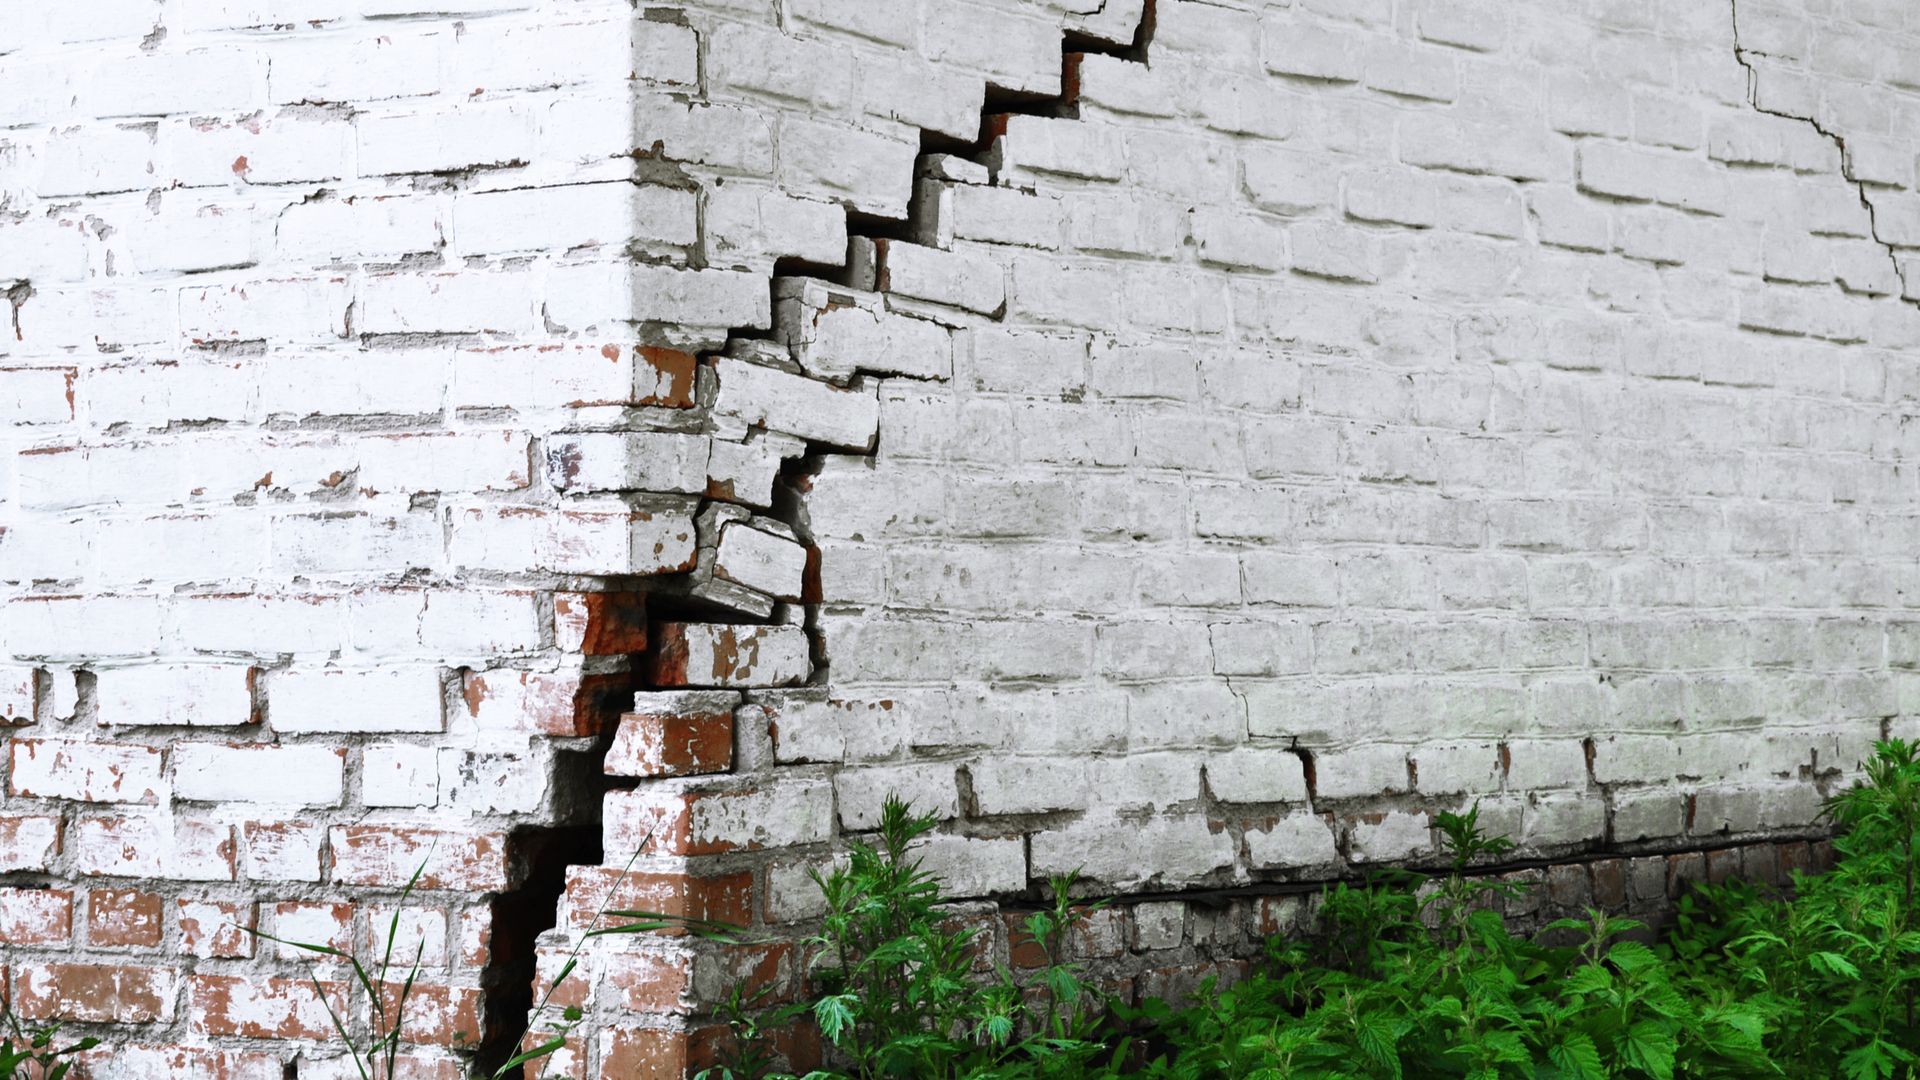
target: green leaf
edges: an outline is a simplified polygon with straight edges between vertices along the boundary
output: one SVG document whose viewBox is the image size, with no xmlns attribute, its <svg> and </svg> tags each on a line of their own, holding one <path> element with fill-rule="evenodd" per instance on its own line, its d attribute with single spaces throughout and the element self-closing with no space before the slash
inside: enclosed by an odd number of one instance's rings
<svg viewBox="0 0 1920 1080">
<path fill-rule="evenodd" d="M 1657 1080 L 1673 1080 L 1677 1046 L 1674 1033 L 1658 1021 L 1646 1020 L 1632 1025 L 1625 1034 L 1621 1044 L 1629 1063 L 1646 1072 Z"/>
<path fill-rule="evenodd" d="M 1635 941 L 1620 941 L 1608 948 L 1607 960 L 1617 968 L 1624 972 L 1631 973 L 1659 965 L 1659 957 L 1645 944 Z"/>
<path fill-rule="evenodd" d="M 563 1048 L 565 1044 L 564 1038 L 556 1037 L 541 1045 L 523 1052 L 511 1058 L 501 1066 L 496 1075 L 504 1073 L 525 1063 L 547 1057 Z"/>
<path fill-rule="evenodd" d="M 1597 1047 L 1590 1035 L 1576 1031 L 1566 1035 L 1560 1043 L 1548 1050 L 1549 1061 L 1574 1080 L 1605 1080 L 1607 1074 Z"/>
<path fill-rule="evenodd" d="M 854 1006 L 857 1002 L 851 993 L 822 997 L 814 1006 L 814 1015 L 823 1035 L 832 1043 L 839 1045 L 854 1025 L 855 1019 Z"/>
<path fill-rule="evenodd" d="M 1809 957 L 1809 964 L 1817 970 L 1852 981 L 1857 981 L 1860 977 L 1859 967 L 1839 953 L 1830 951 L 1815 951 Z"/>
</svg>

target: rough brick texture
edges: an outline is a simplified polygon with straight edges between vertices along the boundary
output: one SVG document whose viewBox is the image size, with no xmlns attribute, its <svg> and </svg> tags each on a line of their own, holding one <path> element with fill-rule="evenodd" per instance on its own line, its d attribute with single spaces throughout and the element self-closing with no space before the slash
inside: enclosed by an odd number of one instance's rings
<svg viewBox="0 0 1920 1080">
<path fill-rule="evenodd" d="M 1504 4 L 1486 0 L 692 0 L 642 7 L 599 0 L 28 3 L 0 29 L 0 395 L 10 479 L 0 519 L 0 876 L 8 993 L 17 1006 L 109 1034 L 100 1076 L 262 1076 L 331 1069 L 323 1003 L 295 957 L 241 927 L 371 946 L 414 869 L 425 867 L 403 925 L 432 948 L 415 1066 L 426 1076 L 492 1037 L 480 996 L 534 963 L 526 925 L 492 926 L 503 893 L 552 909 L 542 830 L 602 827 L 606 867 L 573 867 L 538 960 L 549 973 L 616 883 L 625 905 L 796 928 L 815 913 L 806 877 L 894 791 L 947 822 L 925 852 L 1004 940 L 993 904 L 1076 867 L 1101 891 L 1271 888 L 1431 854 L 1430 812 L 1473 800 L 1551 873 L 1552 903 L 1666 895 L 1668 879 L 1778 870 L 1871 741 L 1920 713 L 1912 409 L 1920 398 L 1917 153 L 1920 18 L 1899 4 Z M 736 979 L 794 988 L 793 955 L 653 940 L 593 951 L 575 993 L 594 1010 L 561 1064 L 578 1076 L 677 1076 L 711 1046 L 704 1005 Z M 1089 935 L 1189 972 L 1281 915 L 1208 931 L 1187 911 L 1141 905 Z"/>
</svg>

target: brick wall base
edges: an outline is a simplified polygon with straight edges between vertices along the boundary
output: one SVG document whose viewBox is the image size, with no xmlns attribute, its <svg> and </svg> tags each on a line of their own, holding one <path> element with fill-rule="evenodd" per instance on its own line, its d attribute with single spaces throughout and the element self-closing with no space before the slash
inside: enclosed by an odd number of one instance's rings
<svg viewBox="0 0 1920 1080">
<path fill-rule="evenodd" d="M 744 946 L 717 946 L 678 936 L 597 939 L 581 951 L 573 982 L 556 1003 L 579 1005 L 588 1017 L 543 1076 L 596 1080 L 679 1080 L 722 1059 L 729 1035 L 713 1011 L 737 985 L 750 993 L 766 987 L 766 1005 L 788 1002 L 804 992 L 805 962 L 795 944 L 805 933 L 788 927 L 785 940 Z M 1317 926 L 1318 896 L 1333 882 L 1306 882 L 1123 898 L 1087 915 L 1066 940 L 1066 955 L 1104 995 L 1133 1006 L 1155 997 L 1179 1006 L 1190 1003 L 1208 978 L 1226 987 L 1247 976 L 1271 935 L 1311 935 Z M 1520 895 L 1495 901 L 1516 933 L 1530 933 L 1552 921 L 1596 908 L 1660 927 L 1694 885 L 1738 879 L 1773 886 L 1788 886 L 1794 872 L 1814 873 L 1831 868 L 1834 850 L 1825 837 L 1816 835 L 1685 851 L 1598 855 L 1577 860 L 1491 867 L 1474 872 L 1527 886 Z M 704 877 L 691 872 L 681 877 L 629 873 L 612 904 L 717 919 L 741 919 L 749 902 L 743 877 Z M 954 903 L 953 916 L 976 926 L 985 943 L 978 969 L 984 974 L 1005 967 L 1018 977 L 1044 966 L 1044 956 L 1020 934 L 1031 905 L 985 900 Z M 576 905 L 573 920 L 542 941 L 542 978 L 560 970 L 585 923 Z M 798 1072 L 818 1064 L 822 1046 L 816 1032 L 801 1030 L 784 1033 L 780 1048 Z M 574 881 L 569 901 L 600 895 L 618 879 L 617 872 L 600 870 Z"/>
</svg>

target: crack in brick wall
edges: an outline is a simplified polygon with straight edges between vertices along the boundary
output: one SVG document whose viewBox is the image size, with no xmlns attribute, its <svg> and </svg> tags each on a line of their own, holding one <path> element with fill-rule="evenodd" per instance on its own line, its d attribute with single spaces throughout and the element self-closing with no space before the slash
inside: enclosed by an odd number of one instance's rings
<svg viewBox="0 0 1920 1080">
<path fill-rule="evenodd" d="M 1740 39 L 1740 0 L 1729 0 L 1733 54 L 1747 75 L 1747 101 L 1757 112 L 1805 123 L 1833 145 L 1838 154 L 1838 167 L 1842 175 L 1856 189 L 1861 207 L 1866 211 L 1871 238 L 1885 250 L 1888 261 L 1900 285 L 1899 296 L 1908 303 L 1920 303 L 1920 299 L 1909 286 L 1906 262 L 1902 259 L 1899 246 L 1881 235 L 1879 212 L 1870 196 L 1868 183 L 1856 176 L 1844 133 L 1825 126 L 1817 115 L 1810 113 L 1804 115 L 1764 104 L 1761 83 L 1763 71 L 1753 63 L 1754 53 L 1742 47 Z"/>
</svg>

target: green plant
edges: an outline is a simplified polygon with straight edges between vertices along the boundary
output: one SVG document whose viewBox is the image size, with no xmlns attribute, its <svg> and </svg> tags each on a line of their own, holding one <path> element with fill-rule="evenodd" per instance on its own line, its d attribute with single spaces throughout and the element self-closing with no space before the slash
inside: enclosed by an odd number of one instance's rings
<svg viewBox="0 0 1920 1080">
<path fill-rule="evenodd" d="M 736 995 L 729 1014 L 743 1048 L 732 1061 L 700 1074 L 706 1080 L 730 1080 L 766 1074 L 765 1033 L 772 1027 L 809 1015 L 842 1060 L 840 1068 L 811 1071 L 806 1080 L 834 1078 L 924 1080 L 1063 1078 L 1087 1076 L 1105 1047 L 1095 1036 L 1098 1009 L 1077 968 L 1062 959 L 1062 939 L 1084 913 L 1071 902 L 1072 875 L 1053 880 L 1053 906 L 1028 916 L 1023 928 L 1045 957 L 1030 993 L 1003 968 L 984 981 L 973 978 L 980 933 L 944 913 L 938 880 L 909 854 L 914 841 L 934 827 L 934 817 L 915 815 L 903 801 L 891 797 L 884 803 L 876 843 L 852 843 L 846 865 L 815 879 L 827 906 L 822 928 L 807 944 L 818 952 L 811 979 L 819 991 L 813 997 L 757 1019 L 749 1017 L 750 1002 Z"/>
<path fill-rule="evenodd" d="M 8 1003 L 0 999 L 0 1080 L 62 1080 L 74 1066 L 76 1056 L 99 1045 L 99 1039 L 87 1036 L 61 1046 L 55 1042 L 60 1026 L 29 1027 L 12 1012 Z"/>
<path fill-rule="evenodd" d="M 1656 941 L 1644 925 L 1596 910 L 1547 924 L 1536 936 L 1515 935 L 1499 911 L 1520 887 L 1473 871 L 1510 853 L 1510 843 L 1485 831 L 1477 807 L 1435 817 L 1450 863 L 1437 877 L 1398 871 L 1322 890 L 1318 932 L 1303 940 L 1270 939 L 1264 964 L 1237 986 L 1205 985 L 1191 1007 L 1107 1002 L 1113 1021 L 1138 1028 L 1152 1058 L 1130 1069 L 1118 1028 L 1104 1027 L 1076 969 L 1060 963 L 1055 943 L 1077 915 L 1066 899 L 1070 881 L 1055 882 L 1055 906 L 1028 919 L 1027 931 L 1046 946 L 1045 971 L 1025 995 L 1003 970 L 984 980 L 971 977 L 971 935 L 942 921 L 938 883 L 907 856 L 910 844 L 933 825 L 889 799 L 876 844 L 854 846 L 847 867 L 818 879 L 829 912 L 812 944 L 820 950 L 816 996 L 784 1009 L 761 1009 L 758 997 L 736 995 L 727 1012 L 746 1050 L 706 1080 L 774 1078 L 766 1035 L 801 1014 L 812 1016 L 840 1054 L 841 1068 L 805 1078 L 1107 1078 L 1134 1074 L 1154 1080 L 1751 1080 L 1920 1080 L 1920 934 L 1914 912 L 1920 885 L 1920 746 L 1893 740 L 1878 745 L 1860 783 L 1829 802 L 1838 863 L 1823 875 L 1796 874 L 1784 895 L 1741 882 L 1703 887 L 1682 899 L 1664 938 Z"/>
</svg>

